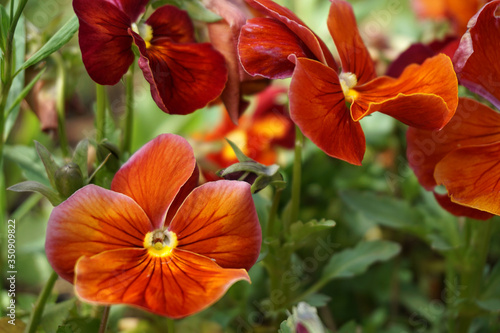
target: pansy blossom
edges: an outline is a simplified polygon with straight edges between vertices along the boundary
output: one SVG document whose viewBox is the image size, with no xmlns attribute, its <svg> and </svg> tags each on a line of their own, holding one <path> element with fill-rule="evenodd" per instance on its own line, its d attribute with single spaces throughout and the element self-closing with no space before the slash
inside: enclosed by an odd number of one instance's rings
<svg viewBox="0 0 500 333">
<path fill-rule="evenodd" d="M 157 314 L 175 318 L 183 317 L 202 310 L 218 300 L 233 283 L 239 280 L 249 280 L 247 272 L 257 260 L 261 243 L 261 231 L 248 183 L 222 180 L 197 187 L 198 171 L 192 150 L 186 140 L 176 135 L 164 134 L 151 141 L 138 151 L 119 170 L 112 181 L 111 190 L 92 185 L 85 186 L 53 210 L 49 219 L 46 246 L 47 257 L 54 270 L 64 279 L 74 284 L 77 295 L 85 301 L 103 304 L 127 304 L 139 307 Z"/>
<path fill-rule="evenodd" d="M 79 42 L 85 67 L 91 78 L 99 84 L 110 85 L 116 84 L 127 71 L 135 58 L 132 46 L 137 46 L 140 55 L 138 63 L 146 79 L 150 84 L 152 97 L 162 111 L 173 114 L 188 114 L 202 107 L 219 96 L 225 86 L 227 75 L 223 56 L 208 43 L 196 43 L 194 36 L 194 27 L 187 13 L 171 5 L 159 6 L 145 22 L 136 22 L 144 14 L 148 0 L 133 1 L 127 0 L 73 0 L 73 6 L 80 23 L 79 34 Z"/>
<path fill-rule="evenodd" d="M 360 166 L 365 150 L 365 139 L 359 120 L 376 111 L 387 114 L 410 126 L 428 129 L 441 129 L 451 118 L 455 112 L 458 98 L 457 81 L 451 61 L 448 56 L 441 54 L 427 60 L 421 65 L 409 65 L 398 78 L 376 77 L 374 64 L 360 36 L 352 8 L 348 2 L 337 0 L 332 1 L 327 24 L 340 56 L 341 64 L 340 72 L 331 54 L 315 34 L 288 10 L 269 0 L 247 0 L 254 6 L 268 15 L 268 19 L 251 19 L 242 30 L 239 47 L 242 64 L 249 73 L 274 78 L 292 77 L 289 94 L 291 118 L 308 138 L 330 156 L 341 159 Z M 270 50 L 268 44 L 274 44 Z"/>
</svg>

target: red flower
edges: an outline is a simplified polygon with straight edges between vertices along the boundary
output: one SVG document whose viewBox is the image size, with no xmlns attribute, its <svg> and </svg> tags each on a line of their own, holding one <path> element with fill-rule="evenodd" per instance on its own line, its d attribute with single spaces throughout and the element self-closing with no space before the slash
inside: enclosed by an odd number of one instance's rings
<svg viewBox="0 0 500 333">
<path fill-rule="evenodd" d="M 449 57 L 441 54 L 427 60 L 421 65 L 409 65 L 398 79 L 386 77 L 376 77 L 374 65 L 358 31 L 352 7 L 345 1 L 333 0 L 328 19 L 328 26 L 340 56 L 342 68 L 340 73 L 331 54 L 315 34 L 290 11 L 268 0 L 247 0 L 254 6 L 267 14 L 270 18 L 251 19 L 242 30 L 239 47 L 242 64 L 249 73 L 275 78 L 288 77 L 293 73 L 290 89 L 290 108 L 291 118 L 308 138 L 329 155 L 360 166 L 365 150 L 365 139 L 359 120 L 376 111 L 387 114 L 411 126 L 428 129 L 442 128 L 453 116 L 458 100 L 457 80 Z M 346 107 L 346 102 L 351 104 L 350 109 Z"/>
<path fill-rule="evenodd" d="M 248 183 L 233 181 L 220 181 L 208 183 L 196 188 L 198 174 L 194 157 L 190 146 L 183 138 L 165 133 L 144 146 L 118 171 L 109 190 L 92 185 L 85 186 L 53 210 L 49 220 L 46 244 L 46 251 L 49 262 L 60 276 L 75 285 L 76 293 L 86 301 L 107 304 L 123 303 L 133 305 L 158 314 L 176 318 L 186 316 L 202 310 L 218 300 L 235 280 L 249 280 L 247 272 L 258 259 L 261 241 L 261 231 Z"/>
<path fill-rule="evenodd" d="M 215 171 L 225 168 L 239 161 L 228 143 L 223 139 L 227 138 L 235 143 L 242 151 L 245 155 L 258 162 L 265 165 L 270 165 L 276 163 L 277 157 L 276 148 L 279 146 L 286 148 L 293 148 L 295 137 L 295 129 L 291 120 L 288 115 L 285 105 L 277 100 L 281 94 L 287 93 L 285 88 L 270 87 L 257 95 L 257 107 L 251 116 L 245 114 L 240 118 L 238 126 L 234 125 L 229 116 L 225 115 L 223 120 L 219 126 L 212 132 L 204 136 L 203 140 L 207 142 L 214 141 L 224 142 L 222 149 L 216 152 L 212 152 L 206 155 L 204 164 L 201 164 L 202 173 L 207 180 L 221 179 L 215 175 Z"/>
<path fill-rule="evenodd" d="M 125 73 L 134 60 L 133 43 L 137 46 L 140 54 L 139 65 L 146 79 L 150 83 L 153 99 L 162 111 L 173 114 L 188 114 L 202 107 L 219 96 L 225 85 L 227 73 L 222 55 L 213 49 L 209 43 L 195 43 L 193 25 L 186 12 L 180 10 L 173 6 L 164 6 L 159 8 L 143 23 L 139 23 L 139 28 L 135 23 L 145 10 L 148 0 L 133 1 L 127 0 L 73 0 L 73 7 L 80 21 L 79 40 L 84 64 L 91 78 L 99 84 L 108 85 L 116 84 Z"/>
</svg>

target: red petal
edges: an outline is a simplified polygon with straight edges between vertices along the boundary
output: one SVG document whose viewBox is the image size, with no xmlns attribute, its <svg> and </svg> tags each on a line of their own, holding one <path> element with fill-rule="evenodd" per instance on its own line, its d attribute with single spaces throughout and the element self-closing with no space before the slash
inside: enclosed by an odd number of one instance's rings
<svg viewBox="0 0 500 333">
<path fill-rule="evenodd" d="M 367 115 L 377 111 L 387 114 L 410 126 L 426 129 L 439 129 L 446 125 L 454 114 L 458 103 L 458 89 L 456 77 L 449 57 L 442 54 L 428 59 L 421 65 L 415 64 L 408 66 L 401 76 L 397 79 L 386 77 L 379 77 L 364 85 L 353 88 L 359 93 L 351 107 L 351 113 L 354 120 L 358 120 Z"/>
<path fill-rule="evenodd" d="M 220 180 L 207 183 L 195 189 L 186 199 L 172 221 L 169 230 L 177 234 L 178 242 L 178 248 L 205 256 L 213 260 L 220 266 L 226 268 L 241 268 L 250 269 L 255 263 L 259 255 L 262 238 L 260 226 L 251 194 L 250 187 L 246 182 Z"/>
<path fill-rule="evenodd" d="M 68 199 L 53 209 L 52 213 L 49 219 L 46 243 L 46 250 L 47 258 L 58 275 L 72 283 L 74 274 L 74 268 L 77 261 L 81 256 L 91 256 L 109 250 L 127 247 L 143 247 L 144 236 L 152 229 L 152 224 L 141 208 L 130 198 L 122 194 L 111 191 L 92 185 L 88 185 L 77 191 Z"/>
<path fill-rule="evenodd" d="M 107 0 L 112 3 L 128 16 L 132 22 L 136 22 L 141 15 L 145 12 L 147 4 L 148 4 L 149 0 Z"/>
<path fill-rule="evenodd" d="M 129 304 L 163 316 L 174 318 L 181 318 L 203 310 L 220 299 L 231 285 L 240 280 L 249 280 L 248 274 L 242 269 L 225 269 L 220 267 L 208 258 L 180 250 L 174 250 L 171 256 L 163 257 L 148 256 L 146 249 L 124 249 L 122 250 L 108 251 L 92 257 L 84 257 L 78 261 L 76 268 L 76 277 L 75 286 L 77 294 L 85 300 L 102 304 Z"/>
<path fill-rule="evenodd" d="M 365 45 L 359 33 L 357 26 L 356 21 L 351 5 L 345 1 L 339 0 L 333 0 L 330 9 L 329 16 L 327 21 L 329 30 L 333 38 L 341 59 L 342 72 L 350 72 L 355 74 L 359 84 L 363 84 L 375 78 L 376 76 L 373 62 Z"/>
<path fill-rule="evenodd" d="M 186 198 L 199 184 L 199 169 L 197 163 L 191 176 L 181 188 L 177 194 L 174 200 L 170 206 L 165 221 L 165 225 L 169 225 L 171 221 Z"/>
<path fill-rule="evenodd" d="M 499 1 L 494 1 L 485 5 L 469 22 L 469 29 L 462 39 L 453 60 L 460 83 L 468 88 L 472 91 L 484 97 L 500 109 L 500 86 L 499 82 L 500 72 L 500 64 L 498 60 L 500 57 L 500 51 L 498 47 L 500 44 L 500 18 L 498 13 Z"/>
<path fill-rule="evenodd" d="M 157 42 L 161 44 L 161 41 L 157 41 L 158 39 L 167 38 L 171 39 L 172 42 L 179 43 L 195 43 L 194 32 L 194 28 L 191 20 L 186 11 L 181 10 L 174 6 L 166 5 L 156 9 L 147 20 L 146 23 L 152 27 L 153 31 L 153 37 L 150 44 L 154 44 Z"/>
<path fill-rule="evenodd" d="M 129 30 L 141 54 L 139 61 L 139 66 L 142 70 L 146 80 L 150 83 L 152 96 L 159 108 L 166 113 L 175 114 L 189 114 L 205 106 L 220 95 L 228 78 L 223 56 L 212 48 L 209 43 L 199 43 L 179 44 L 170 42 L 168 38 L 154 39 L 156 43 L 147 48 L 145 43 L 139 35 Z"/>
<path fill-rule="evenodd" d="M 492 143 L 500 141 L 500 114 L 487 107 L 482 104 L 470 99 L 460 98 L 457 110 L 455 115 L 443 129 L 439 131 L 429 131 L 412 128 L 407 131 L 407 158 L 421 185 L 430 190 L 436 186 L 436 182 L 434 179 L 434 170 L 437 163 L 447 154 L 457 148 L 473 145 L 479 145 Z"/>
<path fill-rule="evenodd" d="M 365 140 L 363 132 L 359 123 L 352 120 L 346 106 L 343 92 L 336 71 L 316 61 L 300 57 L 296 62 L 296 66 L 290 86 L 290 111 L 292 119 L 307 137 L 326 153 L 333 157 L 341 159 L 353 164 L 360 165 L 365 151 Z"/>
<path fill-rule="evenodd" d="M 131 157 L 120 169 L 116 174 L 110 187 L 114 191 L 123 193 L 136 201 L 144 210 L 152 222 L 155 228 L 160 228 L 164 224 L 167 211 L 182 187 L 192 175 L 196 162 L 191 147 L 186 140 L 179 136 L 171 134 L 163 134 L 146 144 Z"/>
<path fill-rule="evenodd" d="M 489 212 L 496 215 L 500 215 L 500 170 L 500 141 L 489 145 L 477 146 L 471 146 L 457 149 L 448 154 L 437 164 L 434 175 L 437 183 L 445 186 L 453 202 L 466 206 Z"/>
<path fill-rule="evenodd" d="M 275 19 L 283 24 L 295 34 L 302 42 L 314 55 L 314 59 L 318 60 L 331 67 L 336 70 L 338 67 L 331 53 L 323 41 L 307 27 L 307 25 L 302 21 L 291 11 L 288 8 L 281 6 L 270 0 L 247 0 L 248 4 L 265 14 Z"/>
<path fill-rule="evenodd" d="M 131 48 L 132 44 L 132 38 L 128 35 L 127 30 L 131 25 L 132 21 L 128 16 L 117 7 L 111 3 L 105 0 L 86 1 L 84 0 L 73 0 L 73 6 L 76 14 L 79 20 L 79 42 L 83 61 L 87 71 L 91 78 L 96 82 L 103 85 L 111 85 L 116 84 L 127 71 L 129 67 L 134 61 L 134 54 Z"/>
<path fill-rule="evenodd" d="M 452 214 L 458 216 L 463 216 L 475 219 L 486 220 L 494 216 L 494 215 L 483 211 L 468 207 L 452 202 L 449 196 L 445 194 L 441 195 L 434 192 L 434 195 L 439 204 L 446 210 Z"/>
</svg>

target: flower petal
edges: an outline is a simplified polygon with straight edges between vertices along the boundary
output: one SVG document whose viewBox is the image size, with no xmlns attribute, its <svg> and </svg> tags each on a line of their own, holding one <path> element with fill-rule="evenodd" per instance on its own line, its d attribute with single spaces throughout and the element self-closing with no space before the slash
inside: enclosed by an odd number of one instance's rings
<svg viewBox="0 0 500 333">
<path fill-rule="evenodd" d="M 210 259 L 183 250 L 174 250 L 171 256 L 163 257 L 157 257 L 148 255 L 145 249 L 121 249 L 123 250 L 108 251 L 92 257 L 83 257 L 77 262 L 75 286 L 77 294 L 86 301 L 104 304 L 129 304 L 163 316 L 174 318 L 180 318 L 199 312 L 219 300 L 233 283 L 240 280 L 249 280 L 247 272 L 242 269 L 225 269 L 220 267 Z"/>
<path fill-rule="evenodd" d="M 367 115 L 377 111 L 387 114 L 410 126 L 426 129 L 439 129 L 446 125 L 454 114 L 458 103 L 458 89 L 456 77 L 449 57 L 442 53 L 426 60 L 421 66 L 415 64 L 408 66 L 401 76 L 397 79 L 386 77 L 379 77 L 364 85 L 355 88 L 357 95 L 351 106 L 351 116 L 356 121 Z"/>
<path fill-rule="evenodd" d="M 140 52 L 139 66 L 143 72 L 145 78 L 150 83 L 152 96 L 159 108 L 163 111 L 170 114 L 189 114 L 205 106 L 220 95 L 225 85 L 227 78 L 227 72 L 224 61 L 224 57 L 208 43 L 192 43 L 180 44 L 171 42 L 168 38 L 153 38 L 154 42 L 148 49 L 142 37 L 129 29 Z"/>
<path fill-rule="evenodd" d="M 185 139 L 179 136 L 171 134 L 163 134 L 149 142 L 136 152 L 120 169 L 116 174 L 111 185 L 112 190 L 127 195 L 136 201 L 144 210 L 156 228 L 163 226 L 167 211 L 182 187 L 192 175 L 195 168 L 196 161 L 191 147 Z"/>
<path fill-rule="evenodd" d="M 359 33 L 357 26 L 355 17 L 351 6 L 348 2 L 340 0 L 333 0 L 330 9 L 327 24 L 336 46 L 341 59 L 342 72 L 349 72 L 355 74 L 359 84 L 363 84 L 375 78 L 376 75 L 373 61 Z"/>
<path fill-rule="evenodd" d="M 194 32 L 194 28 L 191 20 L 186 11 L 181 10 L 174 6 L 169 5 L 165 5 L 156 9 L 146 21 L 146 23 L 152 27 L 153 31 L 153 37 L 150 44 L 154 44 L 158 39 L 167 38 L 171 39 L 172 42 L 179 43 L 195 43 Z"/>
<path fill-rule="evenodd" d="M 306 24 L 295 15 L 292 11 L 285 7 L 281 6 L 270 0 L 247 0 L 247 3 L 264 14 L 282 23 L 295 34 L 298 38 L 310 51 L 314 55 L 314 59 L 318 60 L 323 63 L 335 69 L 335 71 L 338 67 L 331 53 L 324 42 L 313 32 L 308 28 Z"/>
<path fill-rule="evenodd" d="M 487 99 L 500 109 L 500 64 L 498 60 L 500 57 L 500 51 L 497 46 L 500 45 L 500 16 L 498 9 L 500 3 L 496 0 L 485 5 L 469 22 L 469 30 L 463 36 L 457 51 L 454 56 L 453 61 L 457 75 L 461 84 Z"/>
<path fill-rule="evenodd" d="M 500 142 L 479 146 L 471 146 L 457 149 L 448 154 L 437 164 L 434 175 L 437 183 L 445 186 L 452 201 L 462 205 L 489 212 L 496 215 L 500 215 L 500 170 Z"/>
<path fill-rule="evenodd" d="M 131 18 L 110 2 L 105 0 L 85 1 L 87 0 L 74 0 L 73 3 L 74 10 L 79 20 L 79 42 L 83 61 L 86 69 L 91 78 L 96 82 L 103 85 L 111 85 L 116 84 L 127 71 L 129 67 L 134 61 L 134 54 L 131 48 L 132 44 L 132 39 L 127 32 L 132 23 Z"/>
<path fill-rule="evenodd" d="M 207 183 L 195 189 L 186 199 L 173 219 L 169 229 L 178 235 L 178 248 L 205 256 L 213 260 L 220 266 L 226 268 L 241 268 L 250 269 L 255 263 L 259 255 L 262 239 L 260 226 L 251 194 L 250 187 L 246 182 L 220 180 Z"/>
<path fill-rule="evenodd" d="M 141 15 L 145 12 L 147 4 L 148 4 L 149 0 L 108 0 L 108 2 L 114 3 L 116 7 L 120 8 L 120 10 L 124 12 L 130 18 L 131 22 L 136 22 Z"/>
<path fill-rule="evenodd" d="M 439 204 L 446 210 L 450 213 L 457 216 L 463 216 L 475 219 L 486 220 L 494 216 L 492 214 L 479 210 L 452 202 L 449 196 L 445 194 L 441 195 L 434 192 L 434 195 Z"/>
<path fill-rule="evenodd" d="M 336 71 L 316 61 L 304 58 L 298 58 L 292 79 L 289 93 L 291 118 L 308 138 L 312 141 L 322 150 L 329 155 L 360 166 L 365 150 L 365 138 L 360 124 L 352 120 L 346 107 L 344 95 Z"/>
<path fill-rule="evenodd" d="M 75 192 L 72 196 L 58 206 L 54 208 L 48 222 L 48 229 L 45 248 L 48 260 L 59 276 L 72 283 L 74 274 L 74 268 L 77 261 L 81 256 L 91 256 L 109 250 L 127 247 L 142 247 L 145 234 L 152 230 L 152 224 L 142 209 L 130 198 L 122 194 L 107 190 L 94 185 L 88 185 Z"/>
<path fill-rule="evenodd" d="M 486 106 L 471 99 L 464 98 L 460 98 L 455 116 L 450 121 L 441 131 L 430 131 L 413 128 L 409 128 L 407 134 L 407 158 L 410 166 L 413 170 L 422 186 L 429 190 L 433 189 L 436 185 L 434 177 L 434 170 L 438 162 L 447 154 L 457 148 L 473 145 L 479 145 L 492 143 L 500 141 L 500 114 Z"/>
</svg>

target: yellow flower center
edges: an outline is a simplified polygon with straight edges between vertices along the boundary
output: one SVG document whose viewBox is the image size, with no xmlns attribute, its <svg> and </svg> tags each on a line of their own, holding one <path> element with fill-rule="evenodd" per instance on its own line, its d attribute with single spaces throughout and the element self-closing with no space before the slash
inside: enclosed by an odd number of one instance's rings
<svg viewBox="0 0 500 333">
<path fill-rule="evenodd" d="M 150 254 L 157 257 L 162 257 L 169 256 L 177 245 L 177 238 L 176 234 L 166 229 L 160 229 L 152 232 L 148 232 L 145 237 L 143 244 Z"/>
<path fill-rule="evenodd" d="M 151 46 L 150 40 L 151 41 L 153 37 L 153 30 L 151 26 L 147 24 L 143 23 L 138 26 L 135 22 L 132 25 L 132 30 L 141 36 L 145 43 L 147 49 Z"/>
<path fill-rule="evenodd" d="M 342 72 L 339 76 L 340 83 L 345 97 L 348 101 L 352 103 L 357 98 L 358 94 L 358 92 L 353 89 L 357 84 L 357 79 L 356 75 L 350 72 L 345 72 L 347 73 Z"/>
</svg>

